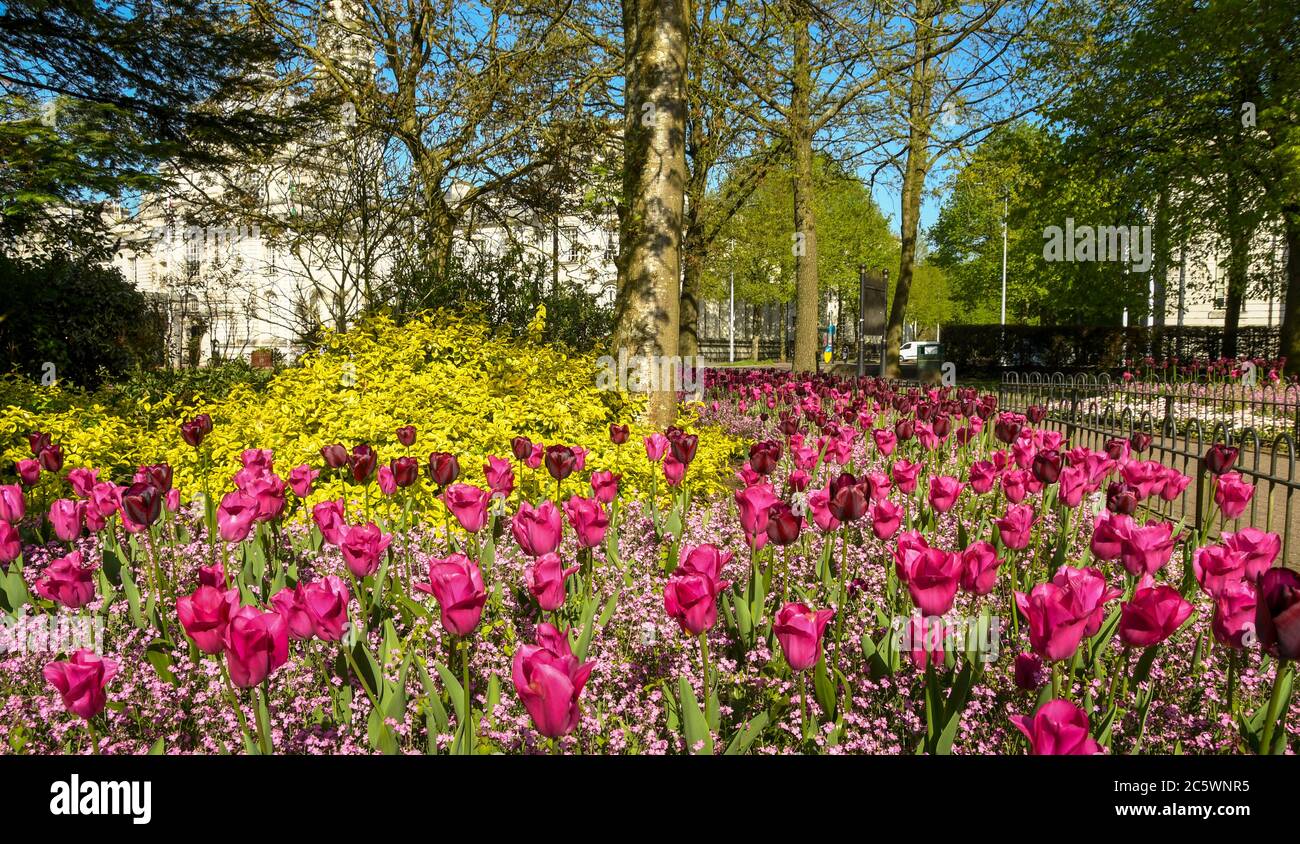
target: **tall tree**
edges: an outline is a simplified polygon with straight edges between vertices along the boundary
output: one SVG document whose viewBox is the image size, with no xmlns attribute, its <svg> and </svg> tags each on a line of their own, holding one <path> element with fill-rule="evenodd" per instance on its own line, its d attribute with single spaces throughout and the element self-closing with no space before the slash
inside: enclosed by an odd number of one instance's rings
<svg viewBox="0 0 1300 844">
<path fill-rule="evenodd" d="M 690 17 L 686 0 L 623 0 L 624 51 L 624 207 L 620 215 L 620 251 L 613 348 L 649 361 L 677 355 L 683 211 L 686 176 L 685 138 L 686 124 L 686 84 Z M 643 372 L 641 377 L 655 376 L 647 408 L 647 420 L 659 428 L 672 423 L 676 410 L 675 385 L 662 381 L 663 366 L 656 372 Z"/>
</svg>

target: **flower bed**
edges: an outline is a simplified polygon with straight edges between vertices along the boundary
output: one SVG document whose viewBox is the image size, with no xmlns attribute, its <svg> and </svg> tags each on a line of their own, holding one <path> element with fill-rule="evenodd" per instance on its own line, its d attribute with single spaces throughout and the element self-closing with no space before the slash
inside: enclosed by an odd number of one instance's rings
<svg viewBox="0 0 1300 844">
<path fill-rule="evenodd" d="M 447 425 L 392 405 L 371 409 L 387 428 L 321 438 L 319 426 L 292 438 L 297 413 L 273 430 L 293 443 L 283 453 L 225 416 L 196 416 L 177 428 L 167 463 L 195 467 L 190 475 L 153 462 L 116 483 L 71 459 L 56 437 L 35 432 L 23 446 L 16 483 L 0 487 L 1 604 L 32 632 L 70 615 L 103 623 L 101 648 L 33 641 L 0 657 L 8 681 L 0 719 L 0 746 L 11 752 L 582 753 L 1279 753 L 1294 750 L 1293 661 L 1300 650 L 1300 576 L 1276 566 L 1279 538 L 1241 523 L 1212 546 L 1167 521 L 1134 519 L 1140 505 L 1156 516 L 1186 491 L 1190 479 L 1143 458 L 1141 437 L 1093 453 L 970 390 L 903 390 L 873 379 L 857 383 L 763 371 L 710 371 L 706 401 L 684 407 L 681 428 L 637 433 L 604 416 L 599 445 L 582 425 L 583 447 L 558 424 L 542 445 L 506 426 L 481 453 L 449 451 Z M 1238 520 L 1254 491 L 1231 470 L 1236 452 L 1221 448 L 1207 463 L 1216 474 L 1214 507 Z M 739 439 L 748 446 L 748 462 L 722 469 Z M 190 503 L 205 478 L 215 497 Z"/>
</svg>

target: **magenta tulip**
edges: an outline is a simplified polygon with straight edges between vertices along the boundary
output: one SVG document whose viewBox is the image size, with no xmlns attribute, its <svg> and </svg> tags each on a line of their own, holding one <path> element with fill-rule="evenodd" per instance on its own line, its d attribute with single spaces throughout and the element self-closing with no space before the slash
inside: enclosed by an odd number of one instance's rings
<svg viewBox="0 0 1300 844">
<path fill-rule="evenodd" d="M 302 605 L 311 623 L 314 635 L 324 641 L 337 641 L 341 639 L 348 624 L 348 609 L 351 596 L 347 586 L 341 578 L 331 575 L 302 586 Z"/>
<path fill-rule="evenodd" d="M 429 562 L 429 583 L 415 583 L 416 589 L 433 595 L 439 604 L 442 624 L 446 631 L 461 638 L 470 635 L 478 625 L 487 596 L 480 570 L 476 564 L 460 553 L 454 553 L 444 559 L 435 558 Z"/>
<path fill-rule="evenodd" d="M 48 663 L 43 670 L 43 677 L 58 691 L 66 710 L 88 721 L 100 713 L 107 703 L 106 687 L 118 670 L 118 663 L 113 659 L 100 656 L 87 649 L 79 649 L 66 661 Z"/>
<path fill-rule="evenodd" d="M 566 594 L 565 583 L 567 579 L 577 573 L 581 567 L 575 565 L 565 570 L 558 555 L 554 553 L 548 553 L 538 558 L 525 568 L 525 579 L 527 588 L 542 610 L 550 612 L 557 610 L 564 605 Z"/>
<path fill-rule="evenodd" d="M 288 628 L 284 617 L 275 612 L 262 612 L 251 606 L 243 606 L 233 613 L 225 632 L 225 655 L 232 684 L 240 688 L 250 688 L 261 683 L 286 662 L 288 657 Z"/>
<path fill-rule="evenodd" d="M 257 500 L 237 490 L 226 494 L 222 499 L 217 511 L 218 532 L 223 540 L 229 543 L 239 543 L 247 539 L 258 511 Z"/>
<path fill-rule="evenodd" d="M 1153 585 L 1149 577 L 1138 587 L 1131 600 L 1121 605 L 1121 616 L 1118 628 L 1118 635 L 1122 642 L 1133 647 L 1149 647 L 1167 640 L 1191 615 L 1193 608 L 1173 587 L 1166 585 Z"/>
<path fill-rule="evenodd" d="M 459 483 L 447 487 L 442 496 L 442 500 L 462 528 L 471 533 L 477 533 L 486 525 L 488 513 L 489 493 L 474 485 Z"/>
<path fill-rule="evenodd" d="M 78 552 L 73 552 L 50 563 L 34 586 L 35 591 L 42 597 L 60 604 L 70 609 L 77 609 L 91 602 L 95 596 L 95 585 L 92 570 L 82 568 L 82 555 Z"/>
<path fill-rule="evenodd" d="M 511 529 L 513 537 L 525 554 L 535 558 L 553 552 L 558 548 L 564 527 L 559 509 L 548 499 L 535 508 L 528 501 L 522 501 L 512 520 Z"/>
<path fill-rule="evenodd" d="M 379 569 L 382 557 L 392 540 L 392 535 L 384 534 L 373 522 L 362 525 L 349 527 L 344 533 L 339 546 L 346 564 L 355 577 L 361 578 L 375 574 Z"/>
<path fill-rule="evenodd" d="M 832 609 L 814 610 L 802 603 L 792 602 L 785 605 L 776 615 L 773 629 L 788 663 L 795 672 L 804 671 L 816 665 L 821 656 L 821 641 L 826 627 L 836 612 Z"/>
<path fill-rule="evenodd" d="M 550 738 L 559 738 L 573 731 L 580 719 L 579 699 L 595 662 L 579 663 L 569 648 L 567 636 L 546 623 L 537 626 L 538 645 L 521 645 L 515 654 L 512 666 L 512 682 L 539 733 Z"/>
<path fill-rule="evenodd" d="M 598 546 L 604 539 L 609 524 L 608 517 L 600 503 L 593 498 L 584 498 L 580 496 L 572 496 L 564 504 L 563 508 L 570 524 L 574 531 L 580 547 L 590 548 Z"/>
<path fill-rule="evenodd" d="M 191 595 L 177 598 L 177 614 L 185 631 L 203 653 L 214 654 L 221 652 L 225 647 L 225 633 L 231 619 L 240 607 L 240 595 L 237 589 L 224 590 L 218 586 L 202 585 Z"/>
<path fill-rule="evenodd" d="M 1010 720 L 1029 742 L 1031 755 L 1094 755 L 1100 752 L 1100 747 L 1089 734 L 1090 727 L 1087 715 L 1083 710 L 1071 702 L 1059 699 L 1054 699 L 1045 703 L 1031 716 L 1012 715 Z"/>
</svg>

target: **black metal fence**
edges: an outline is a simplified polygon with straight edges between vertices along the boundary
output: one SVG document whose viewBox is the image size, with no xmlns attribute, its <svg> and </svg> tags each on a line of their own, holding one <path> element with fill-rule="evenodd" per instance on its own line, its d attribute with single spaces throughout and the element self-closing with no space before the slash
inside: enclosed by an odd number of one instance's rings
<svg viewBox="0 0 1300 844">
<path fill-rule="evenodd" d="M 1193 484 L 1175 502 L 1151 504 L 1150 515 L 1180 520 L 1211 537 L 1250 524 L 1279 534 L 1283 541 L 1283 558 L 1291 567 L 1300 567 L 1300 543 L 1290 543 L 1290 531 L 1297 523 L 1300 483 L 1296 475 L 1296 444 L 1300 439 L 1300 387 L 1293 385 L 1195 384 L 1156 384 L 1116 381 L 1105 375 L 1014 373 L 1005 374 L 999 386 L 999 407 L 1024 413 L 1031 404 L 1047 409 L 1046 426 L 1062 431 L 1073 444 L 1101 450 L 1108 440 L 1141 431 L 1152 437 L 1148 456 L 1193 478 Z M 1204 456 L 1216 442 L 1240 448 L 1235 470 L 1255 486 L 1254 497 L 1238 523 L 1223 524 L 1212 501 L 1212 477 L 1204 467 Z"/>
<path fill-rule="evenodd" d="M 1184 361 L 1218 359 L 1222 353 L 1224 332 L 1221 327 L 1205 326 L 1122 327 L 1108 326 L 951 325 L 943 327 L 942 336 L 947 360 L 960 361 L 964 372 L 1000 373 L 1009 370 L 1032 370 L 1047 373 L 1056 372 L 1120 370 L 1128 360 L 1177 358 Z M 1245 327 L 1238 330 L 1237 345 L 1238 356 L 1272 359 L 1278 355 L 1279 331 L 1274 327 Z"/>
</svg>

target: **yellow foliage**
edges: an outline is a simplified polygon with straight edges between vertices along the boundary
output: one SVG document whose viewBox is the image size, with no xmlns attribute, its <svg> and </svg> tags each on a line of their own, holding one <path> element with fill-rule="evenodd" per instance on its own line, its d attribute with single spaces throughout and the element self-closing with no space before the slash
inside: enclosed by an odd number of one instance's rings
<svg viewBox="0 0 1300 844">
<path fill-rule="evenodd" d="M 197 453 L 180 438 L 179 423 L 202 411 L 211 414 L 215 428 L 203 445 L 213 461 L 206 482 L 214 496 L 230 489 L 244 448 L 273 448 L 277 470 L 283 475 L 302 462 L 321 468 L 321 445 L 371 443 L 383 462 L 408 452 L 425 460 L 432 450 L 456 453 L 467 481 L 483 484 L 483 466 L 489 453 L 509 458 L 511 437 L 522 434 L 537 442 L 579 445 L 588 450 L 587 469 L 616 469 L 623 474 L 625 492 L 648 494 L 651 468 L 640 439 L 652 431 L 637 422 L 645 397 L 597 389 L 595 355 L 577 355 L 540 343 L 532 325 L 524 338 L 493 336 L 479 321 L 440 312 L 400 326 L 380 317 L 346 333 L 329 334 L 322 349 L 278 373 L 264 390 L 239 385 L 223 398 L 185 402 L 171 396 L 124 411 L 93 405 L 49 412 L 9 406 L 0 411 L 0 439 L 6 464 L 29 455 L 23 434 L 36 429 L 47 431 L 65 448 L 65 467 L 92 466 L 121 483 L 138 464 L 165 461 L 173 466 L 176 484 L 187 497 L 204 489 Z M 740 443 L 715 429 L 700 430 L 699 450 L 688 477 L 699 492 L 721 490 Z M 608 441 L 610 422 L 630 422 L 633 433 L 621 451 Z M 409 451 L 396 441 L 396 428 L 415 424 L 419 438 Z M 312 502 L 339 493 L 336 481 L 313 494 Z M 541 325 L 546 316 L 540 309 L 532 322 Z"/>
</svg>

